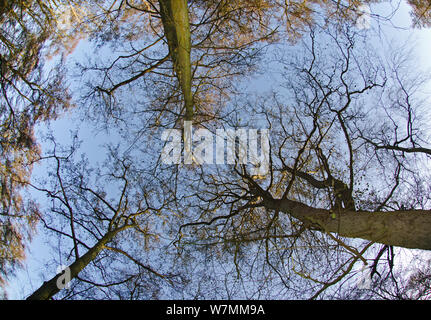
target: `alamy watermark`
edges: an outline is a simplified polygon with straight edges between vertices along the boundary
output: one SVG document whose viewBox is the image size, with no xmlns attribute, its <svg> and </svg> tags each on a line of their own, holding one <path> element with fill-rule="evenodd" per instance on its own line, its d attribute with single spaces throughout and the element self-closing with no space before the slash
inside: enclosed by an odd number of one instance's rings
<svg viewBox="0 0 431 320">
<path fill-rule="evenodd" d="M 364 265 L 360 270 L 360 275 L 356 285 L 358 289 L 367 289 L 367 290 L 371 289 L 372 285 L 371 273 L 371 269 L 366 265 Z"/>
<path fill-rule="evenodd" d="M 178 129 L 166 129 L 162 134 L 162 140 L 167 142 L 163 148 L 161 157 L 163 164 L 196 164 L 200 165 L 205 164 L 246 164 L 250 165 L 250 174 L 256 176 L 265 176 L 269 170 L 269 129 L 217 129 L 215 134 L 204 128 L 193 130 L 192 122 L 185 120 L 184 125 L 183 133 Z"/>
<path fill-rule="evenodd" d="M 56 282 L 57 288 L 61 290 L 64 289 L 68 289 L 70 288 L 71 274 L 70 268 L 66 266 L 62 265 L 61 265 L 57 267 L 57 274 L 60 274 Z"/>
</svg>

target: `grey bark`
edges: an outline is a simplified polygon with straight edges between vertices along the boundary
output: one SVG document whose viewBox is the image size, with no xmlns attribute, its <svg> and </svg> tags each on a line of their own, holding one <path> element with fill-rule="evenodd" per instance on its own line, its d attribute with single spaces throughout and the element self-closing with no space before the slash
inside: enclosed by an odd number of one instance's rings
<svg viewBox="0 0 431 320">
<path fill-rule="evenodd" d="M 358 238 L 389 245 L 415 249 L 431 250 L 431 212 L 428 210 L 405 210 L 386 212 L 377 212 L 361 211 L 341 210 L 335 213 L 335 219 L 329 210 L 324 209 L 314 208 L 296 201 L 285 199 L 275 199 L 265 196 L 262 204 L 267 208 L 286 213 L 303 222 L 310 227 L 314 228 L 323 232 L 336 233 L 340 236 L 351 238 Z"/>
<path fill-rule="evenodd" d="M 98 254 L 103 250 L 105 245 L 110 242 L 121 229 L 116 229 L 116 230 L 107 232 L 104 237 L 103 237 L 89 250 L 84 255 L 77 259 L 69 266 L 70 272 L 70 278 L 71 280 L 75 278 L 91 261 L 95 259 Z M 51 298 L 61 290 L 57 285 L 57 281 L 61 274 L 58 274 L 50 280 L 43 283 L 40 288 L 28 297 L 27 296 L 27 300 L 48 300 Z"/>
</svg>

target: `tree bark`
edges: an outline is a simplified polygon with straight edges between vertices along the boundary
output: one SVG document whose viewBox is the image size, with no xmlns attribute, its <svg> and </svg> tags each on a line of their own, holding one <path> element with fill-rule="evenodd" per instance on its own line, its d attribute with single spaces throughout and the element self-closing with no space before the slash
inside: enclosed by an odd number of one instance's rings
<svg viewBox="0 0 431 320">
<path fill-rule="evenodd" d="M 189 20 L 188 11 L 187 0 L 159 0 L 161 16 L 165 34 L 168 44 L 170 53 L 174 66 L 174 70 L 178 79 L 184 98 L 185 104 L 185 120 L 192 121 L 194 109 L 193 102 L 192 86 L 191 63 L 190 55 L 191 51 L 191 41 Z"/>
<path fill-rule="evenodd" d="M 111 241 L 114 237 L 121 229 L 116 229 L 105 234 L 89 251 L 79 258 L 69 266 L 70 272 L 70 278 L 71 280 L 77 276 L 91 261 L 95 259 L 98 254 L 103 250 L 105 245 Z M 28 297 L 27 296 L 27 300 L 48 300 L 56 294 L 61 290 L 57 284 L 57 280 L 62 274 L 58 274 L 50 280 L 43 283 L 41 287 Z"/>
<path fill-rule="evenodd" d="M 330 210 L 314 208 L 293 200 L 283 199 L 275 199 L 265 196 L 262 204 L 267 208 L 286 213 L 301 221 L 307 225 L 323 232 L 336 233 L 340 236 L 351 238 L 359 238 L 383 244 L 415 249 L 431 250 L 431 211 L 427 210 L 412 210 L 384 212 L 353 211 L 349 210 L 341 210 L 335 213 L 334 219 Z"/>
</svg>

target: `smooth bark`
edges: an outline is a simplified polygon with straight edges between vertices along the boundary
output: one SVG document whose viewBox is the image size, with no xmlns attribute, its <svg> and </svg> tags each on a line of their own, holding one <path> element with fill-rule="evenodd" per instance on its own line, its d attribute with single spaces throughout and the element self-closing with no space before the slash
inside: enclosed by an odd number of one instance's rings
<svg viewBox="0 0 431 320">
<path fill-rule="evenodd" d="M 84 255 L 77 259 L 69 266 L 70 272 L 70 278 L 71 280 L 75 278 L 91 261 L 95 259 L 98 254 L 103 250 L 106 244 L 110 242 L 121 229 L 117 229 L 107 233 L 86 253 Z M 58 274 L 50 280 L 43 283 L 41 287 L 28 297 L 27 300 L 48 300 L 56 294 L 61 290 L 57 285 L 57 281 L 61 274 Z"/>
<path fill-rule="evenodd" d="M 383 244 L 408 248 L 417 249 L 431 250 L 431 212 L 428 210 L 403 210 L 387 212 L 375 212 L 343 210 L 335 213 L 335 218 L 330 210 L 320 209 L 311 207 L 296 201 L 285 199 L 274 199 L 266 196 L 262 204 L 267 208 L 286 213 L 303 222 L 308 226 L 323 232 L 336 233 L 340 236 L 351 238 L 359 238 Z"/>
<path fill-rule="evenodd" d="M 191 51 L 191 41 L 189 20 L 188 11 L 187 0 L 159 0 L 160 8 L 160 12 L 166 38 L 168 43 L 170 55 L 174 65 L 174 70 L 178 79 L 183 95 L 185 103 L 185 120 L 192 120 L 194 111 L 193 101 L 192 86 L 191 61 L 190 55 Z"/>
</svg>

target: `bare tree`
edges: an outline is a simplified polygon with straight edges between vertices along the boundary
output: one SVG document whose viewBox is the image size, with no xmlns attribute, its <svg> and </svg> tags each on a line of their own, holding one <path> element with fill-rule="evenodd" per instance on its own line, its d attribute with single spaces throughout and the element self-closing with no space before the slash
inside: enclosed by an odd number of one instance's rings
<svg viewBox="0 0 431 320">
<path fill-rule="evenodd" d="M 429 148 L 412 118 L 421 111 L 420 105 L 413 102 L 421 98 L 417 89 L 424 81 L 412 82 L 401 76 L 403 68 L 399 65 L 384 62 L 364 39 L 362 34 L 346 24 L 325 28 L 312 28 L 307 39 L 295 48 L 280 53 L 282 64 L 286 66 L 284 90 L 277 88 L 277 92 L 257 104 L 243 102 L 244 108 L 264 118 L 271 131 L 270 172 L 264 177 L 251 176 L 248 166 L 239 164 L 221 169 L 202 168 L 189 180 L 194 183 L 201 181 L 194 193 L 195 203 L 191 201 L 186 204 L 189 222 L 180 227 L 179 244 L 197 244 L 215 251 L 221 250 L 231 257 L 239 276 L 269 283 L 277 276 L 287 295 L 316 298 L 342 284 L 355 273 L 359 263 L 369 266 L 377 243 L 399 247 L 429 250 L 431 244 L 428 231 L 431 221 L 429 210 L 429 186 L 424 175 L 428 161 L 427 153 L 419 150 L 394 149 L 373 140 L 376 136 L 383 137 L 395 132 L 400 142 L 407 141 L 411 138 L 424 148 Z M 400 139 L 401 122 L 407 120 L 407 138 Z M 396 108 L 404 117 L 394 118 L 387 108 Z M 253 125 L 253 119 L 248 117 L 243 124 Z M 261 273 L 251 276 L 251 270 L 258 268 Z M 293 293 L 300 283 L 300 293 Z"/>
<path fill-rule="evenodd" d="M 163 247 L 157 227 L 161 220 L 160 213 L 167 200 L 156 196 L 154 187 L 144 180 L 142 173 L 138 180 L 134 174 L 132 162 L 126 157 L 121 157 L 116 149 L 111 151 L 104 170 L 91 170 L 86 160 L 75 160 L 78 152 L 75 147 L 63 153 L 56 144 L 52 154 L 42 158 L 51 164 L 53 179 L 44 181 L 40 186 L 32 184 L 32 188 L 47 196 L 49 206 L 39 210 L 39 218 L 46 229 L 63 244 L 58 248 L 61 260 L 72 262 L 68 264 L 69 280 L 77 279 L 79 283 L 73 283 L 72 289 L 64 291 L 60 296 L 70 299 L 75 297 L 108 298 L 121 298 L 131 299 L 157 297 L 163 281 L 168 286 L 173 286 L 177 281 L 172 269 L 166 267 L 168 259 L 165 260 L 165 266 L 151 267 L 157 262 L 156 244 Z M 61 291 L 66 284 L 61 284 L 62 274 L 58 273 L 27 298 L 41 300 L 50 299 Z M 91 272 L 82 271 L 91 267 Z M 150 262 L 144 261 L 151 257 Z"/>
</svg>

